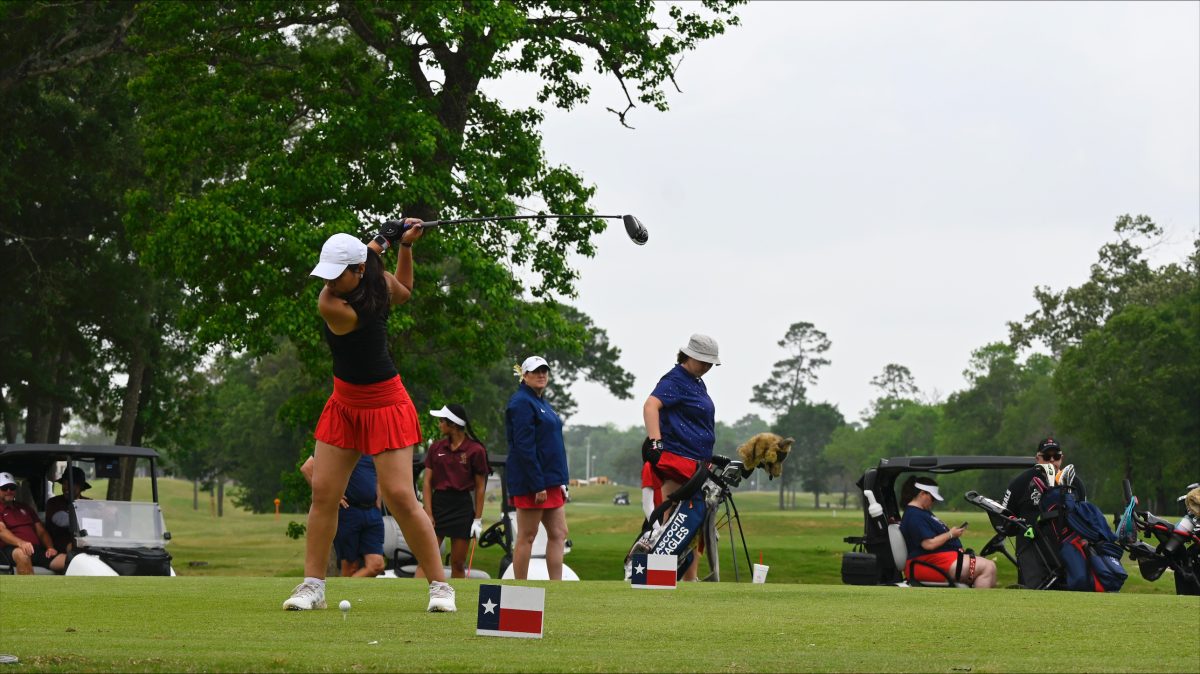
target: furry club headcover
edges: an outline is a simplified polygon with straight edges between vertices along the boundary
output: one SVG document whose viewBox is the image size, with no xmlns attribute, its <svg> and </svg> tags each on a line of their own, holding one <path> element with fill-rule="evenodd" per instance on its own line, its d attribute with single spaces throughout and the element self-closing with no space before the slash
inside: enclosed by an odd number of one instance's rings
<svg viewBox="0 0 1200 674">
<path fill-rule="evenodd" d="M 776 434 L 767 432 L 755 435 L 736 450 L 748 471 L 760 466 L 766 471 L 771 479 L 780 475 L 782 470 L 782 466 L 794 442 L 794 438 L 783 438 Z"/>
</svg>

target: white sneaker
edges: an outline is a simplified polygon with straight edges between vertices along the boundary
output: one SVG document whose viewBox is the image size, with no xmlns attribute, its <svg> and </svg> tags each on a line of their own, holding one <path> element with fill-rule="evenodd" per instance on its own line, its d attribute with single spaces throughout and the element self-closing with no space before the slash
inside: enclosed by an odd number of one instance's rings
<svg viewBox="0 0 1200 674">
<path fill-rule="evenodd" d="M 283 603 L 283 609 L 288 610 L 302 610 L 323 609 L 327 608 L 323 586 L 314 583 L 303 582 L 294 589 L 290 598 Z"/>
<path fill-rule="evenodd" d="M 427 612 L 456 612 L 455 597 L 455 592 L 452 586 L 445 582 L 431 581 L 429 588 L 429 602 Z"/>
</svg>

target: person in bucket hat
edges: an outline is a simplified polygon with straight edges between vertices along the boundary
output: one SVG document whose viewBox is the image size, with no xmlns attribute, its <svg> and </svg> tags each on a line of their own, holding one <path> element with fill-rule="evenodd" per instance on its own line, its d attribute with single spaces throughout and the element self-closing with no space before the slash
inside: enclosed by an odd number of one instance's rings
<svg viewBox="0 0 1200 674">
<path fill-rule="evenodd" d="M 689 480 L 702 462 L 711 460 L 715 441 L 715 406 L 702 378 L 715 366 L 721 365 L 718 344 L 711 336 L 698 333 L 692 335 L 686 344 L 678 349 L 675 366 L 660 379 L 643 406 L 643 416 L 647 437 L 645 457 L 662 482 L 661 493 L 665 498 Z M 696 580 L 699 555 L 694 555 L 692 563 L 685 572 L 683 580 Z"/>
</svg>

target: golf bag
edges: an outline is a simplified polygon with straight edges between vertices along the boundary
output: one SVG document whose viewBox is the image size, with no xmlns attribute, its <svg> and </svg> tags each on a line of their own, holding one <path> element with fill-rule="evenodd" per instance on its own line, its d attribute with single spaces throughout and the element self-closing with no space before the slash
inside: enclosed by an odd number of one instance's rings
<svg viewBox="0 0 1200 674">
<path fill-rule="evenodd" d="M 644 522 L 640 533 L 624 560 L 624 579 L 630 580 L 632 572 L 631 557 L 636 553 L 677 555 L 677 579 L 682 578 L 696 554 L 705 553 L 712 572 L 702 580 L 715 582 L 720 580 L 717 553 L 717 535 L 716 530 L 717 510 L 729 495 L 729 488 L 737 485 L 748 473 L 741 462 L 714 456 L 711 463 L 702 462 L 693 477 L 672 494 L 666 496 L 663 501 Z M 720 465 L 720 471 L 713 470 Z"/>
<path fill-rule="evenodd" d="M 1044 489 L 1039 506 L 1043 519 L 1051 521 L 1059 542 L 1059 555 L 1065 571 L 1067 589 L 1075 591 L 1119 592 L 1128 575 L 1120 563 L 1124 551 L 1117 543 L 1117 538 L 1102 512 L 1093 503 L 1076 501 L 1074 491 L 1068 486 L 1055 486 Z"/>
</svg>

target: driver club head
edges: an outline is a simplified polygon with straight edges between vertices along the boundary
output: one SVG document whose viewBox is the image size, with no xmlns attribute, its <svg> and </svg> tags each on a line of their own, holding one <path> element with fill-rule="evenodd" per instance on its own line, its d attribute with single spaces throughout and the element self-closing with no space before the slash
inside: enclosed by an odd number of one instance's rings
<svg viewBox="0 0 1200 674">
<path fill-rule="evenodd" d="M 648 240 L 648 232 L 639 220 L 634 215 L 628 215 L 621 216 L 629 238 L 637 245 L 644 245 Z"/>
</svg>

